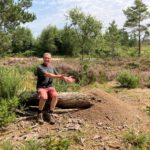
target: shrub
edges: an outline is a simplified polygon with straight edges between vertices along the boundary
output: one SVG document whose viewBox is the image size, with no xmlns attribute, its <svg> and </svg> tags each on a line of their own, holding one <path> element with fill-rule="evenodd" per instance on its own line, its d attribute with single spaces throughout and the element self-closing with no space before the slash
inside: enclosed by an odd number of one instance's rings
<svg viewBox="0 0 150 150">
<path fill-rule="evenodd" d="M 0 148 L 2 148 L 2 150 L 13 150 L 14 148 L 13 144 L 9 141 L 3 141 L 1 142 L 0 143 Z"/>
<path fill-rule="evenodd" d="M 4 125 L 15 120 L 15 115 L 14 111 L 18 105 L 19 103 L 19 102 L 18 98 L 15 97 L 11 99 L 1 99 L 0 102 L 0 126 Z"/>
<path fill-rule="evenodd" d="M 41 143 L 38 143 L 40 142 L 33 140 L 29 140 L 31 141 L 27 141 L 27 143 L 25 145 L 25 150 L 41 150 L 41 146 L 42 148 Z"/>
<path fill-rule="evenodd" d="M 62 138 L 58 139 L 55 139 L 57 138 L 53 139 L 50 137 L 46 139 L 45 142 L 46 149 L 53 150 L 68 150 L 68 149 L 70 145 L 70 140 L 66 139 L 60 139 Z"/>
<path fill-rule="evenodd" d="M 136 88 L 139 84 L 139 77 L 135 75 L 131 74 L 132 73 L 128 71 L 124 71 L 120 73 L 117 78 L 117 81 L 120 83 L 121 87 L 132 88 Z"/>
<path fill-rule="evenodd" d="M 129 145 L 131 145 L 131 150 L 134 149 L 141 150 L 139 149 L 148 150 L 150 149 L 150 141 L 149 143 L 150 138 L 150 134 L 141 133 L 137 133 L 133 130 L 131 130 L 127 131 L 127 132 L 123 134 L 123 142 L 124 142 L 127 149 L 129 148 Z"/>
<path fill-rule="evenodd" d="M 19 90 L 21 86 L 21 81 L 24 79 L 22 79 L 20 74 L 18 70 L 14 68 L 2 67 L 0 69 L 0 97 L 3 98 L 11 98 L 17 95 Z"/>
<path fill-rule="evenodd" d="M 57 90 L 57 91 L 61 92 L 74 91 L 74 92 L 79 90 L 80 89 L 80 85 L 76 83 L 72 84 L 69 84 L 61 80 L 54 80 L 54 83 L 53 84 Z"/>
</svg>

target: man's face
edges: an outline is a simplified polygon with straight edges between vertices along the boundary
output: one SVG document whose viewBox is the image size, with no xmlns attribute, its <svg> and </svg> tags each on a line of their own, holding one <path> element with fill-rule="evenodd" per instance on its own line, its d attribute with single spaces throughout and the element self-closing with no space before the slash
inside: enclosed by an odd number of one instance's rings
<svg viewBox="0 0 150 150">
<path fill-rule="evenodd" d="M 43 60 L 45 65 L 48 65 L 51 61 L 51 55 L 47 54 L 43 56 Z"/>
</svg>

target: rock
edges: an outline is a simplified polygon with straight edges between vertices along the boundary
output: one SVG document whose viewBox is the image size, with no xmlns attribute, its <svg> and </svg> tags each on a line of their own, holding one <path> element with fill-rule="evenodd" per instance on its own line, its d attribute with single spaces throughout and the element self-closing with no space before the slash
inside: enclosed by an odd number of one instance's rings
<svg viewBox="0 0 150 150">
<path fill-rule="evenodd" d="M 96 135 L 92 138 L 93 140 L 102 139 L 102 137 L 98 135 Z"/>
<path fill-rule="evenodd" d="M 85 138 L 81 138 L 81 142 L 82 146 L 85 146 L 84 141 L 85 143 Z"/>
<path fill-rule="evenodd" d="M 104 124 L 102 122 L 98 122 L 97 124 L 98 126 L 102 126 Z"/>
</svg>

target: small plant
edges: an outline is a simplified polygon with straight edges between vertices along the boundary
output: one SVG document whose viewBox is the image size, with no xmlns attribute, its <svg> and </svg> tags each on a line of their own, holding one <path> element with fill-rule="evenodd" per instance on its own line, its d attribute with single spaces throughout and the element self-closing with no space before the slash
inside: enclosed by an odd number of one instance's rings
<svg viewBox="0 0 150 150">
<path fill-rule="evenodd" d="M 2 147 L 2 150 L 13 150 L 14 148 L 13 144 L 9 141 L 1 141 L 0 144 L 0 150 Z"/>
<path fill-rule="evenodd" d="M 80 131 L 79 131 L 74 134 L 69 136 L 69 139 L 71 139 L 72 143 L 77 144 L 83 145 L 82 144 L 81 140 L 84 136 L 84 133 Z"/>
<path fill-rule="evenodd" d="M 129 145 L 131 145 L 131 150 L 136 150 L 134 149 L 141 150 L 139 149 L 145 150 L 149 150 L 150 148 L 150 134 L 141 133 L 137 133 L 133 130 L 131 130 L 127 131 L 125 134 L 124 132 L 123 138 L 123 142 L 124 142 L 127 149 L 129 148 Z"/>
<path fill-rule="evenodd" d="M 15 97 L 11 99 L 1 99 L 0 102 L 0 126 L 7 124 L 7 123 L 15 121 L 15 115 L 14 111 L 17 106 L 18 106 L 19 102 L 18 98 Z"/>
<path fill-rule="evenodd" d="M 76 92 L 74 91 L 79 91 L 80 87 L 80 85 L 76 83 L 72 84 L 69 84 L 63 81 L 59 80 L 54 80 L 54 83 L 53 83 L 55 87 L 57 90 L 57 91 L 62 92 L 73 91 Z"/>
<path fill-rule="evenodd" d="M 32 140 L 28 141 L 25 145 L 25 150 L 41 150 L 41 143 L 38 142 L 34 140 Z"/>
<path fill-rule="evenodd" d="M 61 139 L 58 141 L 57 150 L 68 150 L 68 149 L 70 145 L 70 141 L 67 139 Z"/>
<path fill-rule="evenodd" d="M 70 140 L 66 139 L 61 139 L 63 138 L 59 139 L 56 139 L 55 137 L 55 139 L 50 137 L 45 140 L 45 145 L 46 149 L 51 150 L 68 150 L 68 149 L 70 145 Z"/>
<path fill-rule="evenodd" d="M 145 110 L 148 114 L 149 116 L 150 114 L 150 106 L 146 106 Z"/>
<path fill-rule="evenodd" d="M 139 84 L 139 77 L 135 75 L 134 76 L 131 72 L 127 71 L 125 71 L 121 72 L 118 76 L 117 81 L 120 83 L 121 87 L 132 88 L 136 88 Z"/>
<path fill-rule="evenodd" d="M 11 98 L 17 95 L 19 90 L 21 86 L 22 77 L 21 76 L 18 70 L 14 68 L 4 67 L 0 67 L 0 97 L 3 98 Z"/>
</svg>

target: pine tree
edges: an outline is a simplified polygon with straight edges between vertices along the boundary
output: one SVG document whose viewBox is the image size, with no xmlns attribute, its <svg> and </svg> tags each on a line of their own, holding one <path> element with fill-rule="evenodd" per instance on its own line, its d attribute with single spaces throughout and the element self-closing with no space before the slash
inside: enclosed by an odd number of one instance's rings
<svg viewBox="0 0 150 150">
<path fill-rule="evenodd" d="M 105 34 L 105 38 L 107 45 L 111 48 L 112 52 L 112 56 L 114 56 L 116 52 L 116 48 L 120 45 L 120 39 L 121 41 L 120 36 L 120 31 L 117 26 L 115 21 L 112 21 L 112 22 L 108 28 L 108 29 Z"/>
<path fill-rule="evenodd" d="M 149 26 L 144 24 L 144 20 L 148 19 L 149 17 L 150 19 L 150 11 L 149 13 L 148 8 L 146 4 L 144 4 L 142 0 L 135 0 L 134 4 L 135 5 L 127 8 L 127 9 L 123 11 L 127 18 L 126 22 L 125 22 L 124 26 L 127 27 L 131 28 L 133 32 L 137 34 L 138 38 L 138 54 L 140 57 L 141 53 L 141 45 L 142 33 L 146 31 L 148 27 Z"/>
</svg>

